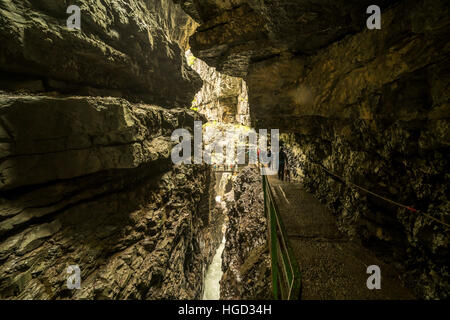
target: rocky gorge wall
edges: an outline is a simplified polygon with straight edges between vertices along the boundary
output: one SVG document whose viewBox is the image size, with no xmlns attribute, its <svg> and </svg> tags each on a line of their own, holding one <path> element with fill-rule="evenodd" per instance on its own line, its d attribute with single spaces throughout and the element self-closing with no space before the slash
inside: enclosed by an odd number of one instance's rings
<svg viewBox="0 0 450 320">
<path fill-rule="evenodd" d="M 221 240 L 216 235 L 216 220 L 211 218 L 210 209 L 214 177 L 207 165 L 173 166 L 170 155 L 173 144 L 170 137 L 174 129 L 185 128 L 192 131 L 194 120 L 205 120 L 201 115 L 188 109 L 195 93 L 201 88 L 202 81 L 185 61 L 186 40 L 195 24 L 179 7 L 168 1 L 79 1 L 82 21 L 81 30 L 69 30 L 65 27 L 67 18 L 65 1 L 1 1 L 0 6 L 0 152 L 0 299 L 192 299 L 201 297 L 203 274 Z M 78 265 L 81 271 L 81 289 L 69 290 L 66 284 L 69 265 Z M 185 22 L 185 29 L 177 29 Z"/>
<path fill-rule="evenodd" d="M 222 269 L 224 273 L 220 282 L 221 286 L 220 299 L 228 300 L 245 299 L 272 299 L 270 259 L 267 242 L 267 222 L 265 216 L 261 177 L 258 168 L 249 166 L 242 169 L 235 178 L 230 196 L 225 198 L 228 218 L 225 237 L 226 241 L 222 257 Z"/>
<path fill-rule="evenodd" d="M 449 136 L 449 33 L 448 6 L 445 1 L 418 0 L 410 1 L 380 1 L 382 25 L 380 30 L 367 30 L 366 25 L 368 1 L 329 2 L 325 0 L 311 1 L 241 1 L 185 0 L 180 2 L 185 10 L 201 24 L 191 39 L 191 51 L 198 57 L 221 72 L 244 78 L 248 86 L 250 114 L 254 128 L 279 128 L 289 152 L 291 174 L 333 210 L 341 230 L 377 252 L 381 258 L 396 265 L 419 298 L 447 298 L 450 286 L 448 263 L 449 249 L 449 229 L 420 213 L 410 211 L 349 187 L 325 172 L 323 168 L 384 197 L 414 208 L 439 220 L 449 223 L 449 176 L 448 172 Z"/>
</svg>

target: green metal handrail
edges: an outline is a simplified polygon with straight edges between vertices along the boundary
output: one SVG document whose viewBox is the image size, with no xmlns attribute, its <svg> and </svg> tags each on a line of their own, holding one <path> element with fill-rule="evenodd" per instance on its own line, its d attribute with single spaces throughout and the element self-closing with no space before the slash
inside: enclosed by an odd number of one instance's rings
<svg viewBox="0 0 450 320">
<path fill-rule="evenodd" d="M 276 204 L 266 175 L 263 175 L 263 184 L 264 202 L 265 214 L 267 219 L 268 231 L 268 239 L 271 259 L 272 281 L 272 290 L 274 299 L 291 300 L 296 300 L 300 299 L 301 285 L 301 276 L 298 265 L 291 248 Z"/>
</svg>

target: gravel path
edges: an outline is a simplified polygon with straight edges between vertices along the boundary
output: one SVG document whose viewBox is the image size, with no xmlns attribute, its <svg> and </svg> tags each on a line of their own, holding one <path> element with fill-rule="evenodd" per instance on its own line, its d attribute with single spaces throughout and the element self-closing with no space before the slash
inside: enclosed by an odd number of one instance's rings
<svg viewBox="0 0 450 320">
<path fill-rule="evenodd" d="M 335 224 L 333 215 L 329 210 L 310 194 L 304 191 L 299 183 L 279 181 L 276 176 L 269 176 L 269 181 L 293 250 L 298 262 L 302 275 L 302 299 L 415 299 L 411 292 L 403 287 L 398 275 L 392 266 L 382 262 L 369 250 L 356 243 L 350 241 L 340 234 Z M 381 289 L 369 290 L 365 284 L 370 274 L 366 274 L 368 265 L 379 265 L 381 272 Z"/>
</svg>

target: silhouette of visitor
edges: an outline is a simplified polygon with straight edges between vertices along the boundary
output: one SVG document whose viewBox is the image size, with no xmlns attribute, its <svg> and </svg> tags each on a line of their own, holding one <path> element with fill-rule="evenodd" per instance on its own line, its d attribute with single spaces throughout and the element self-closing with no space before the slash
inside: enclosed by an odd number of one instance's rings
<svg viewBox="0 0 450 320">
<path fill-rule="evenodd" d="M 278 178 L 283 181 L 284 179 L 284 174 L 285 168 L 287 161 L 287 157 L 285 151 L 285 149 L 283 145 L 280 146 L 279 157 L 279 161 L 278 174 Z"/>
</svg>

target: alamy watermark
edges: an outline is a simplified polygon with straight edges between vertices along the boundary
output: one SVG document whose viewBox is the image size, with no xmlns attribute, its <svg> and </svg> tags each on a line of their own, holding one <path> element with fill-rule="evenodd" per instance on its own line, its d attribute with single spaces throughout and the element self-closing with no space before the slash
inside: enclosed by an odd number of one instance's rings
<svg viewBox="0 0 450 320">
<path fill-rule="evenodd" d="M 259 163 L 265 166 L 265 170 L 262 170 L 262 174 L 276 174 L 278 170 L 279 148 L 279 129 L 270 129 L 270 151 L 268 148 L 268 129 L 260 129 L 258 135 L 254 129 L 243 131 L 230 127 L 223 131 L 211 126 L 205 128 L 205 135 L 212 138 L 208 143 L 204 143 L 203 128 L 201 121 L 194 121 L 194 133 L 193 142 L 191 133 L 186 129 L 181 128 L 173 131 L 171 140 L 179 143 L 172 149 L 171 158 L 174 164 L 225 164 L 232 165 L 255 164 Z"/>
</svg>

